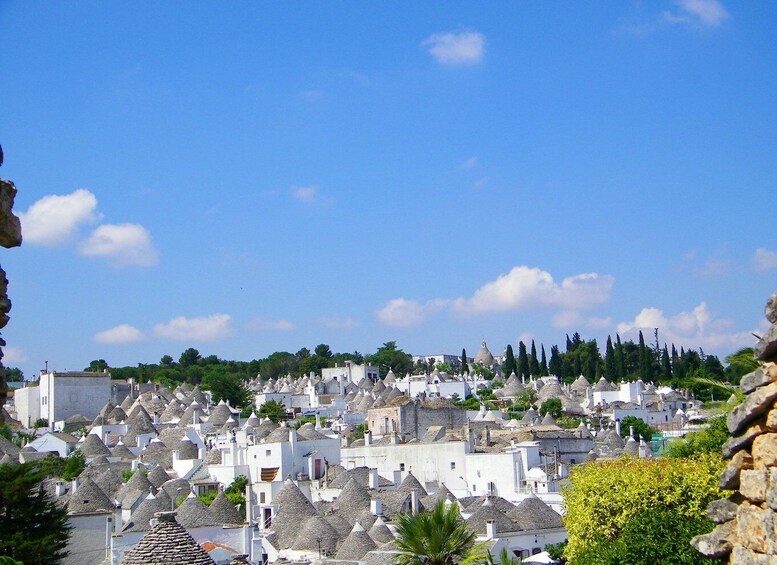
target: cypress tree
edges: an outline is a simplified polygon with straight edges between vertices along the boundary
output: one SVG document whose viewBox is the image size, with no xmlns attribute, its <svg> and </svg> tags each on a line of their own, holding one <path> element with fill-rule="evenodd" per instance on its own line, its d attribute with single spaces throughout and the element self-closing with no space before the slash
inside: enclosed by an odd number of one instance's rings
<svg viewBox="0 0 777 565">
<path fill-rule="evenodd" d="M 548 375 L 548 366 L 546 358 L 546 353 L 544 348 L 544 344 L 541 344 L 541 353 L 540 372 L 541 376 Z"/>
<path fill-rule="evenodd" d="M 606 379 L 611 382 L 617 382 L 618 377 L 617 372 L 617 367 L 615 351 L 613 347 L 611 338 L 608 334 L 605 353 L 605 373 L 604 375 Z"/>
<path fill-rule="evenodd" d="M 462 351 L 461 362 L 461 370 L 463 374 L 468 374 L 469 372 L 469 366 L 468 366 L 466 350 L 463 347 Z"/>
<path fill-rule="evenodd" d="M 551 355 L 550 360 L 548 366 L 548 370 L 551 375 L 554 375 L 560 378 L 562 370 L 562 361 L 560 352 L 558 346 L 552 344 L 551 349 Z"/>
<path fill-rule="evenodd" d="M 511 344 L 508 344 L 506 349 L 505 358 L 501 368 L 505 381 L 513 372 L 518 373 L 518 369 Z"/>
<path fill-rule="evenodd" d="M 532 375 L 537 376 L 541 375 L 540 365 L 537 356 L 537 352 L 534 339 L 533 338 L 531 343 L 530 358 L 530 371 Z"/>
<path fill-rule="evenodd" d="M 518 366 L 518 375 L 528 379 L 530 376 L 530 369 L 528 356 L 525 344 L 521 340 L 519 343 Z"/>
<path fill-rule="evenodd" d="M 662 381 L 666 383 L 671 382 L 672 378 L 672 367 L 670 358 L 666 344 L 665 343 L 662 353 L 661 357 L 662 373 Z"/>
<path fill-rule="evenodd" d="M 625 367 L 625 359 L 623 345 L 620 336 L 616 333 L 615 357 L 616 361 L 616 367 L 617 377 L 619 381 L 624 381 L 626 372 Z"/>
</svg>

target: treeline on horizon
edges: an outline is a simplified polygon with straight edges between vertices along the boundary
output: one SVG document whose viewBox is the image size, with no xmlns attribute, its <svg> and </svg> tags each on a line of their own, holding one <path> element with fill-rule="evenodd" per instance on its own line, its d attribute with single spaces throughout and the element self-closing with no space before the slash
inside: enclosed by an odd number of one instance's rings
<svg viewBox="0 0 777 565">
<path fill-rule="evenodd" d="M 197 384 L 213 391 L 218 398 L 231 398 L 236 401 L 246 398 L 240 391 L 246 382 L 260 375 L 263 381 L 291 376 L 296 378 L 329 367 L 342 366 L 347 362 L 377 366 L 383 378 L 391 368 L 398 377 L 437 370 L 452 373 L 475 371 L 488 380 L 505 380 L 513 372 L 527 381 L 532 377 L 556 375 L 565 383 L 571 383 L 582 374 L 593 384 L 602 377 L 611 382 L 640 379 L 645 382 L 669 385 L 677 389 L 686 389 L 705 401 L 712 396 L 714 387 L 707 380 L 737 385 L 741 377 L 754 369 L 752 348 L 742 349 L 726 358 L 727 367 L 714 355 L 706 355 L 702 349 L 678 348 L 673 344 L 660 344 L 657 330 L 651 344 L 646 343 L 641 331 L 637 342 L 608 337 L 602 354 L 596 339 L 584 341 L 578 332 L 567 336 L 564 350 L 553 344 L 547 353 L 543 343 L 538 350 L 533 339 L 528 345 L 521 341 L 516 356 L 511 345 L 506 347 L 500 375 L 473 363 L 453 365 L 418 362 L 414 364 L 411 355 L 400 349 L 395 341 L 385 342 L 374 354 L 348 353 L 333 353 L 328 344 L 319 344 L 312 351 L 304 347 L 295 353 L 275 352 L 265 358 L 248 361 L 223 360 L 214 355 L 204 356 L 196 349 L 191 347 L 182 352 L 177 361 L 171 355 L 164 355 L 158 363 L 140 363 L 136 366 L 113 367 L 103 359 L 93 360 L 84 370 L 91 371 L 109 370 L 113 379 L 134 379 L 138 382 L 159 382 L 172 389 L 182 383 Z M 460 359 L 472 359 L 463 349 Z M 8 368 L 15 375 L 22 376 L 18 369 Z"/>
</svg>

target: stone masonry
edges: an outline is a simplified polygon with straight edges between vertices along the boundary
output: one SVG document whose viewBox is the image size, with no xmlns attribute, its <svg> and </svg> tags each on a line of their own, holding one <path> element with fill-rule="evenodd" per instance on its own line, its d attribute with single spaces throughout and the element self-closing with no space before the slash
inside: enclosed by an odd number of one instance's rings
<svg viewBox="0 0 777 565">
<path fill-rule="evenodd" d="M 708 517 L 718 525 L 711 533 L 694 537 L 691 543 L 702 554 L 709 557 L 728 557 L 728 563 L 742 565 L 777 565 L 777 293 L 773 293 L 767 302 L 765 312 L 771 327 L 755 346 L 755 355 L 762 364 L 758 369 L 742 378 L 740 387 L 745 396 L 744 402 L 735 408 L 728 417 L 727 426 L 733 437 L 723 445 L 723 454 L 730 462 L 721 477 L 721 488 L 736 491 L 730 497 L 712 502 L 707 509 Z"/>
</svg>

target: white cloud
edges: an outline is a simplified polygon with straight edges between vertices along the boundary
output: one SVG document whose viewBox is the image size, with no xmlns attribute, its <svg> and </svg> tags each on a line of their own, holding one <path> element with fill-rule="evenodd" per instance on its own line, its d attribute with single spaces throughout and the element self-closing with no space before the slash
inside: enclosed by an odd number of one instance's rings
<svg viewBox="0 0 777 565">
<path fill-rule="evenodd" d="M 578 327 L 580 322 L 580 315 L 577 311 L 569 310 L 563 310 L 556 313 L 551 320 L 553 327 L 560 329 L 568 329 L 574 327 Z"/>
<path fill-rule="evenodd" d="M 228 314 L 218 314 L 195 318 L 188 318 L 181 316 L 171 319 L 168 323 L 154 325 L 154 331 L 157 336 L 183 341 L 213 341 L 222 339 L 232 335 L 231 318 Z"/>
<path fill-rule="evenodd" d="M 602 318 L 596 317 L 590 317 L 585 320 L 584 324 L 587 328 L 596 329 L 601 329 L 608 328 L 612 326 L 612 319 L 609 317 Z"/>
<path fill-rule="evenodd" d="M 732 351 L 740 347 L 752 346 L 755 340 L 750 331 L 737 332 L 733 331 L 731 321 L 726 319 L 717 319 L 710 312 L 706 302 L 701 302 L 689 312 L 683 311 L 673 316 L 666 316 L 662 310 L 654 307 L 643 308 L 632 321 L 619 323 L 616 330 L 621 334 L 636 334 L 638 330 L 647 331 L 651 336 L 654 328 L 659 328 L 659 341 L 693 347 L 699 347 L 709 350 L 717 350 Z"/>
<path fill-rule="evenodd" d="M 377 313 L 378 319 L 383 323 L 391 326 L 408 327 L 420 325 L 426 318 L 430 314 L 444 307 L 448 301 L 438 299 L 422 303 L 414 299 L 396 298 L 391 300 L 382 308 Z"/>
<path fill-rule="evenodd" d="M 516 266 L 508 273 L 478 288 L 470 299 L 459 298 L 454 301 L 454 310 L 461 314 L 474 314 L 483 312 L 513 310 L 529 308 L 555 307 L 572 310 L 584 309 L 607 302 L 614 280 L 612 276 L 595 273 L 586 273 L 564 278 L 559 285 L 553 279 L 551 274 L 538 268 L 531 268 L 527 266 Z"/>
<path fill-rule="evenodd" d="M 272 321 L 273 320 L 265 320 L 261 318 L 256 318 L 251 320 L 248 325 L 251 329 L 259 331 L 291 331 L 295 329 L 295 325 L 289 321 L 281 319 Z"/>
<path fill-rule="evenodd" d="M 673 24 L 695 24 L 707 27 L 716 27 L 729 17 L 729 14 L 721 3 L 716 0 L 679 0 L 676 2 L 681 11 L 675 12 L 664 11 L 663 16 L 664 20 Z"/>
<path fill-rule="evenodd" d="M 25 243 L 31 243 L 49 246 L 54 246 L 66 243 L 72 239 L 81 225 L 97 223 L 102 216 L 97 212 L 97 199 L 91 192 L 85 189 L 79 189 L 68 195 L 50 195 L 42 198 L 30 206 L 26 212 L 19 213 Z"/>
<path fill-rule="evenodd" d="M 323 317 L 319 319 L 320 323 L 326 327 L 334 329 L 339 329 L 348 330 L 359 326 L 359 322 L 351 317 L 339 317 L 341 316 L 333 316 Z"/>
<path fill-rule="evenodd" d="M 453 300 L 438 298 L 423 302 L 414 299 L 396 298 L 389 301 L 377 313 L 378 319 L 385 324 L 395 326 L 415 326 L 420 324 L 432 313 L 447 307 L 453 313 L 459 315 L 474 315 L 489 312 L 545 308 L 561 309 L 565 311 L 557 315 L 556 324 L 567 324 L 571 318 L 571 312 L 597 306 L 609 300 L 610 291 L 614 282 L 613 276 L 594 273 L 580 274 L 565 278 L 557 284 L 549 273 L 537 268 L 517 266 L 508 273 L 482 286 L 469 298 L 460 297 Z"/>
<path fill-rule="evenodd" d="M 426 48 L 436 61 L 442 64 L 450 65 L 473 64 L 481 61 L 484 53 L 484 36 L 476 32 L 449 32 L 432 34 L 422 41 L 421 45 Z"/>
<path fill-rule="evenodd" d="M 145 337 L 141 331 L 134 327 L 128 324 L 121 324 L 110 329 L 99 332 L 93 336 L 93 340 L 100 343 L 113 344 L 121 344 L 132 343 L 140 341 Z"/>
<path fill-rule="evenodd" d="M 752 260 L 755 265 L 756 270 L 761 271 L 775 269 L 777 269 L 777 252 L 762 248 L 758 248 L 754 253 Z"/>
<path fill-rule="evenodd" d="M 10 346 L 3 348 L 3 362 L 6 367 L 25 362 L 28 358 L 21 348 L 14 346 Z"/>
<path fill-rule="evenodd" d="M 151 242 L 150 234 L 142 225 L 126 223 L 124 224 L 105 224 L 97 227 L 80 246 L 80 253 L 84 256 L 109 258 L 114 265 L 119 267 L 132 266 L 152 266 L 158 263 L 158 255 Z"/>
<path fill-rule="evenodd" d="M 472 156 L 464 161 L 459 165 L 459 168 L 464 170 L 474 168 L 477 164 L 478 159 L 476 156 Z"/>
</svg>

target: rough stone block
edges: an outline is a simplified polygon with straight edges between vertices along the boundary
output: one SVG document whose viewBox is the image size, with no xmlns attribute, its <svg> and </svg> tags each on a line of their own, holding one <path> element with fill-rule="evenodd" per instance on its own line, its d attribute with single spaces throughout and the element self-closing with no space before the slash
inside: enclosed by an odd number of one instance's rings
<svg viewBox="0 0 777 565">
<path fill-rule="evenodd" d="M 768 473 L 766 469 L 758 469 L 756 470 L 742 470 L 739 477 L 740 483 L 739 492 L 746 498 L 752 502 L 760 503 L 766 500 Z"/>
<path fill-rule="evenodd" d="M 735 490 L 739 488 L 740 482 L 740 472 L 747 469 L 748 470 L 753 468 L 753 460 L 749 453 L 745 451 L 739 451 L 733 457 L 721 475 L 720 482 L 720 488 L 728 490 Z"/>
<path fill-rule="evenodd" d="M 764 336 L 758 341 L 754 347 L 754 353 L 757 359 L 764 362 L 777 361 L 777 324 L 773 323 Z"/>
<path fill-rule="evenodd" d="M 734 521 L 730 521 L 719 525 L 711 532 L 707 534 L 696 536 L 691 540 L 691 544 L 698 552 L 707 557 L 714 558 L 719 558 L 729 554 L 733 548 L 733 544 L 736 540 L 736 525 Z"/>
<path fill-rule="evenodd" d="M 775 513 L 769 509 L 762 509 L 745 502 L 739 508 L 737 514 L 737 541 L 752 551 L 771 554 L 775 553 L 777 549 L 777 538 L 775 534 Z"/>
<path fill-rule="evenodd" d="M 768 433 L 757 436 L 753 442 L 752 451 L 752 455 L 754 468 L 759 469 L 766 467 L 770 467 L 777 466 L 777 433 Z"/>
<path fill-rule="evenodd" d="M 20 246 L 22 241 L 21 227 L 19 218 L 13 215 L 12 208 L 17 191 L 15 186 L 12 182 L 0 179 L 0 246 L 8 248 Z"/>
<path fill-rule="evenodd" d="M 738 436 L 731 438 L 725 442 L 722 448 L 723 457 L 728 459 L 732 458 L 735 453 L 745 448 L 749 448 L 753 441 L 757 436 L 767 432 L 765 422 L 757 422 L 748 428 L 745 432 Z"/>
<path fill-rule="evenodd" d="M 777 556 L 773 556 L 756 553 L 742 546 L 734 546 L 729 563 L 739 565 L 777 565 Z"/>
<path fill-rule="evenodd" d="M 766 492 L 766 501 L 769 507 L 773 509 L 773 510 L 777 510 L 777 468 L 769 469 L 769 481 L 768 486 Z"/>
<path fill-rule="evenodd" d="M 727 425 L 730 433 L 737 434 L 744 430 L 747 425 L 769 411 L 777 398 L 777 383 L 771 383 L 769 385 L 756 389 L 746 397 L 744 402 L 735 408 L 729 415 L 727 419 Z"/>
<path fill-rule="evenodd" d="M 707 517 L 716 524 L 721 524 L 729 521 L 735 518 L 738 507 L 738 504 L 730 497 L 725 499 L 715 500 L 708 505 L 706 513 Z"/>
<path fill-rule="evenodd" d="M 766 319 L 771 323 L 777 323 L 777 292 L 774 292 L 769 298 L 766 303 L 764 311 Z"/>
<path fill-rule="evenodd" d="M 773 364 L 768 364 L 760 367 L 743 377 L 740 382 L 740 389 L 744 394 L 748 394 L 758 388 L 769 384 L 777 380 L 777 367 Z"/>
</svg>

